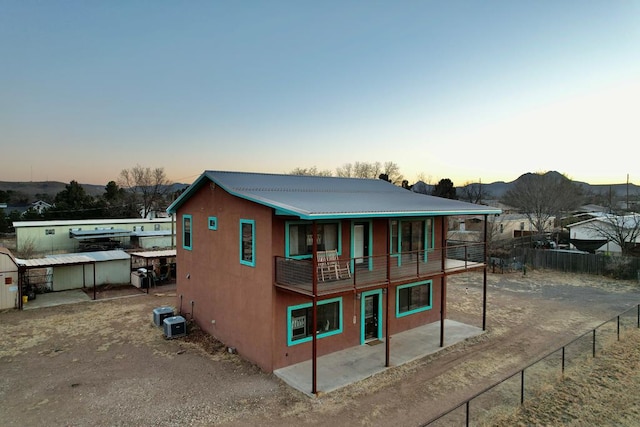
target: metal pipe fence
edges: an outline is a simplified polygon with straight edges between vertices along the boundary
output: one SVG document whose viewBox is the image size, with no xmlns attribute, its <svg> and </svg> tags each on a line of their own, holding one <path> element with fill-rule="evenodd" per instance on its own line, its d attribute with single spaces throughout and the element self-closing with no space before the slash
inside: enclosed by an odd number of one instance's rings
<svg viewBox="0 0 640 427">
<path fill-rule="evenodd" d="M 548 353 L 486 388 L 464 401 L 433 418 L 421 426 L 443 426 L 462 425 L 469 426 L 473 423 L 481 423 L 483 419 L 489 419 L 491 415 L 505 408 L 513 408 L 523 404 L 526 398 L 540 393 L 543 385 L 554 382 L 558 375 L 564 375 L 565 370 L 571 367 L 576 366 L 586 358 L 593 358 L 606 347 L 608 343 L 620 340 L 621 333 L 624 329 L 635 328 L 640 328 L 640 303 L 602 323 L 558 348 Z"/>
<path fill-rule="evenodd" d="M 618 255 L 595 254 L 565 250 L 555 250 L 515 247 L 511 249 L 509 258 L 491 258 L 491 263 L 494 267 L 492 271 L 496 272 L 495 264 L 501 267 L 507 266 L 507 271 L 519 270 L 513 267 L 513 263 L 525 264 L 534 269 L 548 269 L 570 273 L 580 273 L 598 275 L 607 275 L 621 279 L 640 279 L 640 257 L 633 257 Z M 497 272 L 506 272 L 502 269 Z"/>
</svg>

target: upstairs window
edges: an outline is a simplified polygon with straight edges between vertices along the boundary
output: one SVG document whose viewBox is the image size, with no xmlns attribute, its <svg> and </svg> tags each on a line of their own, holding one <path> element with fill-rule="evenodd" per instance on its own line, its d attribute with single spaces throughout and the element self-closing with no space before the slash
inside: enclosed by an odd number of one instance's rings
<svg viewBox="0 0 640 427">
<path fill-rule="evenodd" d="M 313 223 L 286 223 L 287 253 L 286 255 L 290 257 L 305 258 L 311 257 L 313 248 Z M 319 223 L 316 225 L 317 229 L 317 250 L 337 250 L 340 254 L 340 223 L 335 222 L 331 223 Z"/>
<path fill-rule="evenodd" d="M 401 220 L 398 232 L 400 241 L 399 246 L 402 252 L 405 253 L 421 251 L 432 248 L 434 247 L 433 221 L 430 217 L 426 219 L 406 220 Z M 392 245 L 398 245 L 394 240 L 394 227 L 392 222 L 392 231 L 391 241 Z"/>
<path fill-rule="evenodd" d="M 390 223 L 390 254 L 397 254 L 399 251 L 399 220 L 392 220 Z"/>
<path fill-rule="evenodd" d="M 192 215 L 183 215 L 182 227 L 183 229 L 182 235 L 183 241 L 183 248 L 188 250 L 192 250 Z"/>
<path fill-rule="evenodd" d="M 240 263 L 248 266 L 255 267 L 255 220 L 240 219 Z"/>
</svg>

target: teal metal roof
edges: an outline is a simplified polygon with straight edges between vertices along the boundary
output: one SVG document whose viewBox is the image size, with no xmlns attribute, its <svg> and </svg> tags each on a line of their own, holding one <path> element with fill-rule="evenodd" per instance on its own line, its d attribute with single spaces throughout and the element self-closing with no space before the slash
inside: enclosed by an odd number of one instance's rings
<svg viewBox="0 0 640 427">
<path fill-rule="evenodd" d="M 291 175 L 217 171 L 206 171 L 166 210 L 170 213 L 176 213 L 178 208 L 184 203 L 203 185 L 208 185 L 212 183 L 233 195 L 274 209 L 277 215 L 293 216 L 308 220 L 321 219 L 419 216 L 500 214 L 502 210 L 486 206 L 415 193 L 379 179 L 366 179 Z"/>
</svg>

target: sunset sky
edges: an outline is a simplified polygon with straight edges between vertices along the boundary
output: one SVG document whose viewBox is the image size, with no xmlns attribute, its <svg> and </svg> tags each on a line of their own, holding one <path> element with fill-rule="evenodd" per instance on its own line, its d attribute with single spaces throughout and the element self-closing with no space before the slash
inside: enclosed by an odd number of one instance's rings
<svg viewBox="0 0 640 427">
<path fill-rule="evenodd" d="M 556 170 L 575 180 L 598 184 L 640 182 L 640 1 L 603 1 L 291 1 L 56 1 L 4 0 L 0 2 L 0 181 L 54 181 L 104 184 L 117 178 L 121 170 L 135 165 L 163 167 L 172 181 L 190 183 L 205 169 L 287 173 L 298 167 L 334 170 L 347 163 L 394 161 L 411 184 L 420 177 L 433 183 L 448 177 L 458 186 L 468 182 L 512 181 L 523 173 Z"/>
</svg>

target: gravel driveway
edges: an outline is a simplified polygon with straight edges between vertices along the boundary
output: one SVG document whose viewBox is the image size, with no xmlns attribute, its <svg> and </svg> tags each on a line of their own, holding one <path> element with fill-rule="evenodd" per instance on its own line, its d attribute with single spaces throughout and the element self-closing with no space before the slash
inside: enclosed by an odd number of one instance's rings
<svg viewBox="0 0 640 427">
<path fill-rule="evenodd" d="M 328 394 L 310 398 L 288 387 L 271 374 L 266 374 L 236 355 L 230 354 L 216 341 L 194 329 L 186 339 L 166 340 L 152 321 L 152 308 L 175 304 L 175 293 L 163 293 L 22 311 L 0 312 L 0 423 L 4 426 L 121 426 L 292 425 L 418 425 L 515 369 L 639 302 L 640 292 L 637 283 L 611 280 L 596 276 L 583 276 L 533 271 L 527 273 L 489 274 L 488 330 L 482 337 L 455 346 L 433 356 L 390 369 L 372 378 Z M 467 273 L 448 280 L 448 318 L 481 326 L 481 277 L 474 273 Z"/>
</svg>

